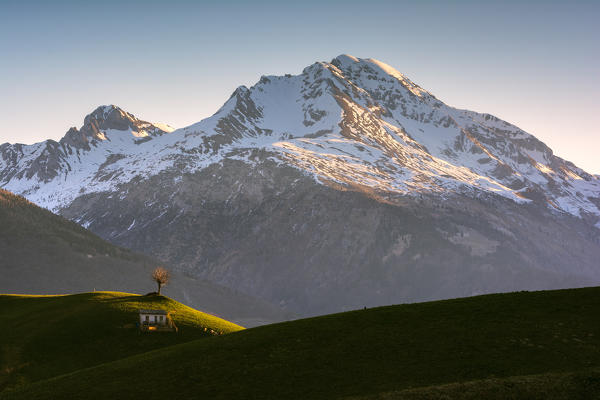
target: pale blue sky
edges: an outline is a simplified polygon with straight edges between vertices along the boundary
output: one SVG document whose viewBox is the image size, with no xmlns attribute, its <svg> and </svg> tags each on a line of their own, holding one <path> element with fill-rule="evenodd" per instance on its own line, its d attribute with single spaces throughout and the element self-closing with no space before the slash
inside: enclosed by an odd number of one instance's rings
<svg viewBox="0 0 600 400">
<path fill-rule="evenodd" d="M 238 85 L 253 85 L 261 75 L 296 73 L 316 61 L 328 61 L 342 53 L 375 58 L 388 63 L 450 105 L 494 114 L 523 128 L 548 144 L 557 154 L 596 174 L 600 171 L 600 1 L 571 2 L 497 2 L 373 1 L 229 2 L 153 1 L 39 2 L 0 0 L 0 141 L 31 143 L 45 138 L 61 138 L 70 126 L 81 126 L 84 116 L 100 104 L 116 104 L 143 119 L 184 127 L 214 113 Z"/>
</svg>

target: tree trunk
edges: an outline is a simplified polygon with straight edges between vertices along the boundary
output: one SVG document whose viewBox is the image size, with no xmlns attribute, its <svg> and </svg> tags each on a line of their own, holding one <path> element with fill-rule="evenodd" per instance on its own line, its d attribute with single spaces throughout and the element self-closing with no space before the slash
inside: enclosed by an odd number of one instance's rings
<svg viewBox="0 0 600 400">
<path fill-rule="evenodd" d="M 161 283 L 157 282 L 158 288 L 158 295 L 162 294 L 161 293 L 161 285 L 162 287 Z"/>
</svg>

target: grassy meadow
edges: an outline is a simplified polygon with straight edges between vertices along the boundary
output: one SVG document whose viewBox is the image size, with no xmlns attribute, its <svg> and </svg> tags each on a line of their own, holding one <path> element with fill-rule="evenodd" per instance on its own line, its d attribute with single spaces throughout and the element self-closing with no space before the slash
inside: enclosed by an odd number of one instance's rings
<svg viewBox="0 0 600 400">
<path fill-rule="evenodd" d="M 0 383 L 0 389 L 20 387 L 33 382 L 156 349 L 210 336 L 211 329 L 215 332 L 229 333 L 243 328 L 208 314 L 203 313 L 163 296 L 144 296 L 115 292 L 97 292 L 72 295 L 56 296 L 0 295 Z M 140 334 L 136 328 L 139 309 L 164 309 L 172 312 L 172 317 L 179 329 L 179 333 Z"/>
<path fill-rule="evenodd" d="M 227 399 L 235 398 L 320 399 L 343 398 L 367 399 L 426 398 L 542 398 L 549 393 L 555 398 L 598 397 L 600 381 L 600 287 L 567 290 L 497 294 L 450 300 L 374 308 L 293 321 L 233 332 L 237 327 L 232 326 L 229 335 L 191 340 L 197 333 L 191 332 L 177 344 L 153 343 L 147 345 L 157 350 L 144 352 L 135 333 L 122 330 L 123 335 L 132 334 L 121 348 L 105 358 L 123 357 L 114 361 L 97 359 L 95 349 L 121 328 L 89 332 L 72 345 L 70 373 L 61 375 L 61 371 L 50 372 L 45 368 L 32 370 L 30 375 L 36 382 L 3 392 L 0 399 L 100 398 L 134 398 L 157 399 L 165 397 Z M 40 339 L 37 365 L 51 365 L 58 352 L 47 353 Z M 73 371 L 78 366 L 90 365 L 89 358 L 96 358 L 94 367 Z M 56 331 L 52 340 L 68 344 Z M 28 352 L 23 355 L 23 362 L 34 355 Z M 119 317 L 117 325 L 126 322 L 127 318 Z"/>
</svg>

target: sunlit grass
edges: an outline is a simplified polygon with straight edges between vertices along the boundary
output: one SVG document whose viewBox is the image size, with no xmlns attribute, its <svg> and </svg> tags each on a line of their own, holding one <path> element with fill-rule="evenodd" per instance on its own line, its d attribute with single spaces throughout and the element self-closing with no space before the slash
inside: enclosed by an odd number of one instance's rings
<svg viewBox="0 0 600 400">
<path fill-rule="evenodd" d="M 238 326 L 211 315 L 193 309 L 164 296 L 141 296 L 133 294 L 116 292 L 96 292 L 73 295 L 41 296 L 35 295 L 0 295 L 0 383 L 0 390 L 5 387 L 20 386 L 30 382 L 174 344 L 181 343 L 211 335 L 211 331 L 224 334 L 243 329 Z M 140 334 L 136 328 L 138 309 L 163 309 L 171 312 L 172 317 L 179 329 L 179 333 Z"/>
<path fill-rule="evenodd" d="M 494 393 L 494 386 L 511 399 L 544 398 L 544 394 L 553 393 L 555 399 L 579 396 L 578 390 L 589 398 L 599 380 L 600 356 L 600 287 L 559 291 L 511 293 L 425 303 L 375 308 L 300 320 L 244 330 L 233 334 L 188 342 L 162 348 L 33 384 L 20 391 L 0 395 L 1 399 L 104 398 L 129 398 L 162 399 L 166 397 L 226 399 L 239 398 L 316 399 L 347 398 L 394 398 L 397 393 L 413 388 L 425 388 L 413 394 L 413 398 L 430 398 L 427 394 L 436 394 L 437 398 L 454 398 L 457 393 Z M 557 379 L 565 383 L 561 392 L 556 385 Z M 530 384 L 532 392 L 522 392 Z M 453 395 L 444 397 L 444 391 Z"/>
</svg>

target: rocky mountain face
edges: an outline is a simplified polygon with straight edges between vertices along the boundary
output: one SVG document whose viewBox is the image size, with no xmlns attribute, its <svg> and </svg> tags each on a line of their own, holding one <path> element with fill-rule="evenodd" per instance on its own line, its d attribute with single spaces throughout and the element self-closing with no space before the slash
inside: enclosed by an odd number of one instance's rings
<svg viewBox="0 0 600 400">
<path fill-rule="evenodd" d="M 115 106 L 101 107 L 88 116 L 81 130 L 71 130 L 59 143 L 50 141 L 29 146 L 7 144 L 0 146 L 0 185 L 81 224 L 111 242 L 167 260 L 179 270 L 263 300 L 303 316 L 359 307 L 505 291 L 579 286 L 600 284 L 600 179 L 553 155 L 552 150 L 528 133 L 491 115 L 451 108 L 383 62 L 343 55 L 327 63 L 315 63 L 296 76 L 263 76 L 253 88 L 239 87 L 215 115 L 188 127 L 172 131 L 139 120 Z"/>
</svg>

